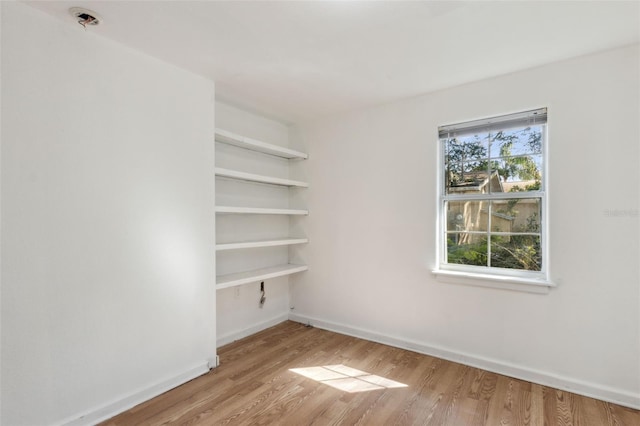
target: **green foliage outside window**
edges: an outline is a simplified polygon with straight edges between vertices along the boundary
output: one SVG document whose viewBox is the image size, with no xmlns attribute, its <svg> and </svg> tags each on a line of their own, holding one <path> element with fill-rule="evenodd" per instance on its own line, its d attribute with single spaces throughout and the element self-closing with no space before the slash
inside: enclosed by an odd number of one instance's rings
<svg viewBox="0 0 640 426">
<path fill-rule="evenodd" d="M 491 235 L 491 248 L 490 267 L 537 271 L 541 270 L 542 262 L 540 240 L 540 236 L 525 234 L 515 234 L 507 237 L 496 235 Z M 487 237 L 482 237 L 479 241 L 466 244 L 458 244 L 450 237 L 447 242 L 447 259 L 448 263 L 481 266 L 488 266 L 489 246 Z M 539 231 L 539 219 L 536 213 L 527 218 L 527 224 L 519 232 L 535 233 Z"/>
</svg>

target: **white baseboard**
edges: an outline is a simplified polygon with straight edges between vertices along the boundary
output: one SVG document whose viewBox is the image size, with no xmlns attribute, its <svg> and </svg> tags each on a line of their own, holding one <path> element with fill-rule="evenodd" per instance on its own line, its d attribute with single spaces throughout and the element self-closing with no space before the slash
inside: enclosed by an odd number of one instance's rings
<svg viewBox="0 0 640 426">
<path fill-rule="evenodd" d="M 208 364 L 205 360 L 203 363 L 182 373 L 170 378 L 161 381 L 148 387 L 144 388 L 80 415 L 75 415 L 56 423 L 56 425 L 77 426 L 94 425 L 108 419 L 129 409 L 137 405 L 185 383 L 208 372 Z"/>
<path fill-rule="evenodd" d="M 220 347 L 256 333 L 285 321 L 288 320 L 288 313 L 284 313 L 277 316 L 242 329 L 233 331 L 219 337 L 216 342 L 217 347 Z"/>
<path fill-rule="evenodd" d="M 290 320 L 335 332 L 421 353 L 516 378 L 538 384 L 614 403 L 636 409 L 640 409 L 640 395 L 622 390 L 583 381 L 521 366 L 494 359 L 490 359 L 475 355 L 456 351 L 449 349 L 386 335 L 346 325 L 293 313 L 289 313 Z"/>
</svg>

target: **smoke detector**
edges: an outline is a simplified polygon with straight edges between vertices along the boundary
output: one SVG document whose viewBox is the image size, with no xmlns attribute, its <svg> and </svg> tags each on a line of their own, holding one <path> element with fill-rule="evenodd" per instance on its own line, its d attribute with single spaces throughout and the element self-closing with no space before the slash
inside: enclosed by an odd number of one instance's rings
<svg viewBox="0 0 640 426">
<path fill-rule="evenodd" d="M 99 25 L 103 19 L 95 12 L 84 8 L 78 7 L 73 7 L 69 9 L 69 13 L 76 19 L 79 24 L 86 28 L 88 25 L 95 26 Z"/>
</svg>

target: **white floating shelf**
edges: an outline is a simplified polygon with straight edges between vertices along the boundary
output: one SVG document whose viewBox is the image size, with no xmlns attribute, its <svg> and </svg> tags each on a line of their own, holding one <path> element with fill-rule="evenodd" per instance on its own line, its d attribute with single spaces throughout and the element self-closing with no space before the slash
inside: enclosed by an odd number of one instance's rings
<svg viewBox="0 0 640 426">
<path fill-rule="evenodd" d="M 226 243 L 216 244 L 216 251 L 220 251 L 238 249 L 269 247 L 288 245 L 303 244 L 308 242 L 308 239 L 304 238 L 300 238 L 296 239 L 290 239 L 270 240 L 256 241 L 244 242 Z"/>
<path fill-rule="evenodd" d="M 288 275 L 308 270 L 308 266 L 304 265 L 299 265 L 288 264 L 282 265 L 237 273 L 222 275 L 216 277 L 216 289 L 222 289 L 247 284 L 253 282 L 260 281 Z"/>
<path fill-rule="evenodd" d="M 288 159 L 307 159 L 309 155 L 298 151 L 246 137 L 221 129 L 215 129 L 215 141 L 255 151 Z"/>
<path fill-rule="evenodd" d="M 215 174 L 216 176 L 261 183 L 286 186 L 291 187 L 300 187 L 304 188 L 308 187 L 308 183 L 304 182 L 287 179 L 259 175 L 243 172 L 221 168 L 215 168 Z"/>
<path fill-rule="evenodd" d="M 216 213 L 246 214 L 254 214 L 277 215 L 308 215 L 308 210 L 290 209 L 261 208 L 245 207 L 222 206 L 216 206 Z"/>
</svg>

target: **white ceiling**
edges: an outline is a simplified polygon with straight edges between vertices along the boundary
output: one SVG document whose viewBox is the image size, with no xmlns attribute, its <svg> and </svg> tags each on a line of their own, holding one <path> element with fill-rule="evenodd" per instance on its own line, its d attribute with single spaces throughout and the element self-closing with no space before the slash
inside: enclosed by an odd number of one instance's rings
<svg viewBox="0 0 640 426">
<path fill-rule="evenodd" d="M 87 29 L 214 80 L 217 93 L 224 100 L 288 122 L 292 122 L 395 100 L 601 50 L 640 42 L 640 1 L 512 1 L 508 2 L 384 1 L 107 1 L 61 1 L 27 2 L 33 6 L 76 25 L 67 10 L 74 6 L 88 7 L 102 16 L 103 24 Z"/>
</svg>

